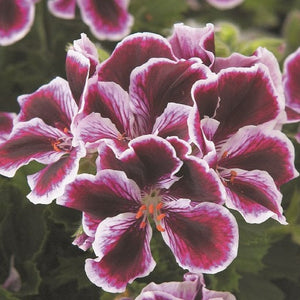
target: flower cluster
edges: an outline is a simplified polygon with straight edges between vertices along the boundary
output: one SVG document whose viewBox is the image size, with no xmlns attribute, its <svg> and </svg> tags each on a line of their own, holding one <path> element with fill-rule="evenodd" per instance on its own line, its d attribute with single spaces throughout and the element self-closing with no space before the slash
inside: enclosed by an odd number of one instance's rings
<svg viewBox="0 0 300 300">
<path fill-rule="evenodd" d="M 137 33 L 129 36 L 119 43 L 109 58 L 103 62 L 98 62 L 97 49 L 83 33 L 68 51 L 66 62 L 67 80 L 56 78 L 33 93 L 19 97 L 20 111 L 17 116 L 3 116 L 13 119 L 13 126 L 6 130 L 11 131 L 0 145 L 0 174 L 12 177 L 19 168 L 33 160 L 45 165 L 40 171 L 27 177 L 31 191 L 28 197 L 31 202 L 47 204 L 56 199 L 58 204 L 82 211 L 82 232 L 73 242 L 84 250 L 92 247 L 97 258 L 86 259 L 85 269 L 90 281 L 109 292 L 121 292 L 136 278 L 148 275 L 156 266 L 150 250 L 153 223 L 174 255 L 179 266 L 195 273 L 215 273 L 225 269 L 238 254 L 238 224 L 229 209 L 237 210 L 248 223 L 260 223 L 270 218 L 286 225 L 281 202 L 280 186 L 298 175 L 294 167 L 294 149 L 287 137 L 277 129 L 284 116 L 284 97 L 280 69 L 274 56 L 266 49 L 258 48 L 252 56 L 247 57 L 236 53 L 227 58 L 216 57 L 214 46 L 214 27 L 211 23 L 202 28 L 193 28 L 177 23 L 172 34 L 168 39 L 153 33 Z M 80 164 L 84 159 L 96 164 L 96 174 L 81 173 Z"/>
</svg>

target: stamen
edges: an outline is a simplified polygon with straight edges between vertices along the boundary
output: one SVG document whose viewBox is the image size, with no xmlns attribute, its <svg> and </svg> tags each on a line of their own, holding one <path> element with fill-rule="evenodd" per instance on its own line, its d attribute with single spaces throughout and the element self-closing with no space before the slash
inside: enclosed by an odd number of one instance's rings
<svg viewBox="0 0 300 300">
<path fill-rule="evenodd" d="M 117 138 L 119 141 L 123 141 L 126 140 L 126 133 L 125 132 L 121 134 L 119 133 L 117 137 Z"/>
<path fill-rule="evenodd" d="M 162 208 L 163 204 L 164 203 L 160 202 L 156 205 L 156 209 L 159 210 Z"/>
<path fill-rule="evenodd" d="M 51 143 L 54 150 L 54 151 L 59 152 L 63 151 L 57 146 L 62 142 L 58 141 L 52 141 Z"/>
<path fill-rule="evenodd" d="M 146 224 L 146 222 L 142 221 L 140 225 L 141 230 L 143 228 L 145 228 Z"/>
<path fill-rule="evenodd" d="M 137 219 L 141 218 L 144 214 L 144 212 L 140 209 L 136 214 L 135 218 Z"/>
<path fill-rule="evenodd" d="M 156 217 L 157 221 L 161 221 L 166 215 L 167 214 L 161 214 Z"/>
<path fill-rule="evenodd" d="M 69 129 L 66 127 L 63 129 L 64 133 L 69 133 Z"/>
<path fill-rule="evenodd" d="M 224 151 L 224 152 L 221 157 L 221 159 L 225 159 L 228 155 L 228 151 Z"/>
<path fill-rule="evenodd" d="M 236 175 L 237 177 L 237 172 L 233 170 L 230 171 L 231 177 L 230 178 L 230 182 L 233 183 L 233 180 L 234 182 Z"/>
<path fill-rule="evenodd" d="M 166 230 L 159 224 L 157 224 L 156 227 L 158 231 L 163 232 Z"/>
<path fill-rule="evenodd" d="M 149 213 L 152 214 L 153 214 L 154 210 L 153 204 L 150 204 L 148 208 Z"/>
</svg>

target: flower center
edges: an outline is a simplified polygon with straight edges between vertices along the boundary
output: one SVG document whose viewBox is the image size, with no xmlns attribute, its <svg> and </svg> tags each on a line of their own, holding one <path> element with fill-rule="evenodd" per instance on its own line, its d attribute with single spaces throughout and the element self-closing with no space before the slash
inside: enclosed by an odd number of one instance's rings
<svg viewBox="0 0 300 300">
<path fill-rule="evenodd" d="M 161 202 L 161 198 L 159 195 L 159 191 L 155 190 L 154 190 L 142 198 L 142 203 L 143 203 L 136 214 L 136 219 L 138 219 L 143 218 L 143 219 L 140 225 L 140 229 L 145 227 L 147 223 L 146 222 L 148 217 L 151 216 L 154 221 L 156 225 L 157 230 L 161 232 L 165 231 L 161 224 L 161 220 L 166 216 L 164 213 L 160 213 L 163 206 L 163 203 Z"/>
<path fill-rule="evenodd" d="M 68 133 L 69 135 L 64 136 L 57 139 L 58 140 L 51 141 L 51 144 L 54 150 L 54 151 L 59 152 L 63 151 L 64 152 L 70 152 L 72 149 L 72 141 L 73 137 L 71 136 L 66 128 L 65 127 L 64 131 L 67 135 Z"/>
</svg>

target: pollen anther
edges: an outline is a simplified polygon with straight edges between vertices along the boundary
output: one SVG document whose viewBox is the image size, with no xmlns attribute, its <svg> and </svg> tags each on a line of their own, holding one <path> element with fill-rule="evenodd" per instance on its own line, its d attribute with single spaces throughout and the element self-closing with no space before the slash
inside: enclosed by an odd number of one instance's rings
<svg viewBox="0 0 300 300">
<path fill-rule="evenodd" d="M 159 224 L 157 224 L 156 227 L 158 231 L 163 232 L 166 230 Z"/>
<path fill-rule="evenodd" d="M 161 221 L 166 215 L 167 214 L 161 214 L 156 217 L 157 221 Z"/>
</svg>

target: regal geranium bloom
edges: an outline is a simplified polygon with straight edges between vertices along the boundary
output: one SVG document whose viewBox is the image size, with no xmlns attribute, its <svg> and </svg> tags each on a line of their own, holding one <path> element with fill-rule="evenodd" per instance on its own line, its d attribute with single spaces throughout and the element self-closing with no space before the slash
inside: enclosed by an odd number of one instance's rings
<svg viewBox="0 0 300 300">
<path fill-rule="evenodd" d="M 129 147 L 118 159 L 110 147 L 102 143 L 100 150 L 101 156 L 98 161 L 98 171 L 96 175 L 80 174 L 73 183 L 69 184 L 64 195 L 58 199 L 56 203 L 83 211 L 88 218 L 90 224 L 98 221 L 93 248 L 97 258 L 86 260 L 86 272 L 90 280 L 95 284 L 110 292 L 120 292 L 124 291 L 128 282 L 132 282 L 135 278 L 145 276 L 154 269 L 155 263 L 151 255 L 149 242 L 152 234 L 149 218 L 153 219 L 157 230 L 161 232 L 163 239 L 172 251 L 179 265 L 194 272 L 214 273 L 223 270 L 233 260 L 237 253 L 238 233 L 236 221 L 227 209 L 221 205 L 224 201 L 223 190 L 216 175 L 203 160 L 193 157 L 187 158 L 186 168 L 182 169 L 183 163 L 177 156 L 176 151 L 167 140 L 153 135 L 148 135 L 131 140 Z M 172 186 L 180 180 L 186 189 L 186 198 L 180 197 L 181 189 Z M 187 184 L 191 177 L 197 177 L 197 185 Z M 179 172 L 180 177 L 175 176 Z"/>
<path fill-rule="evenodd" d="M 141 292 L 139 296 L 135 300 L 158 300 L 156 299 L 165 300 L 229 300 L 236 300 L 235 296 L 228 292 L 222 292 L 210 290 L 206 288 L 204 278 L 202 274 L 190 273 L 186 273 L 182 282 L 168 282 L 159 284 L 153 283 L 148 284 Z"/>
<path fill-rule="evenodd" d="M 6 46 L 12 44 L 21 39 L 29 32 L 34 20 L 35 8 L 35 3 L 39 0 L 0 0 L 0 46 Z"/>
<path fill-rule="evenodd" d="M 286 110 L 289 123 L 290 122 L 300 122 L 300 85 L 298 79 L 300 75 L 300 47 L 295 52 L 289 55 L 286 59 L 284 63 L 283 78 L 284 90 L 286 98 Z"/>
<path fill-rule="evenodd" d="M 244 0 L 206 0 L 209 4 L 219 9 L 230 9 L 235 7 L 241 4 Z"/>
<path fill-rule="evenodd" d="M 285 135 L 269 126 L 282 110 L 278 95 L 265 67 L 260 64 L 249 68 L 238 68 L 224 69 L 214 78 L 197 82 L 193 88 L 195 104 L 189 120 L 190 132 L 193 142 L 199 147 L 201 155 L 205 158 L 208 153 L 207 148 L 208 142 L 213 142 L 216 156 L 209 160 L 210 166 L 215 168 L 222 180 L 227 192 L 226 203 L 228 207 L 238 210 L 248 223 L 260 223 L 271 217 L 285 224 L 285 219 L 282 214 L 281 201 L 281 195 L 278 190 L 281 185 L 297 176 L 297 172 L 294 166 L 294 150 L 292 144 Z M 229 82 L 236 82 L 234 86 Z"/>
<path fill-rule="evenodd" d="M 63 194 L 65 185 L 73 180 L 77 173 L 80 158 L 85 155 L 85 149 L 81 143 L 74 141 L 72 133 L 72 122 L 77 113 L 78 108 L 69 88 L 67 81 L 61 78 L 56 78 L 48 84 L 43 86 L 32 94 L 20 96 L 18 99 L 21 109 L 16 124 L 13 128 L 8 140 L 0 145 L 0 173 L 5 176 L 12 177 L 19 168 L 33 160 L 46 165 L 43 169 L 32 175 L 28 175 L 28 183 L 32 190 L 28 197 L 33 203 L 41 203 L 46 204 L 51 202 L 55 198 Z"/>
<path fill-rule="evenodd" d="M 16 118 L 16 114 L 14 113 L 4 112 L 0 112 L 0 143 L 1 143 L 7 140 L 11 132 L 13 127 L 14 119 Z"/>
<path fill-rule="evenodd" d="M 108 40 L 119 40 L 129 34 L 131 26 L 133 25 L 133 17 L 128 12 L 129 0 L 111 0 L 109 1 L 105 0 L 48 0 L 48 8 L 54 15 L 61 18 L 70 19 L 75 17 L 76 2 L 79 7 L 83 21 L 89 26 L 91 31 L 95 37 L 101 40 L 107 39 Z"/>
<path fill-rule="evenodd" d="M 78 138 L 84 141 L 89 148 L 95 149 L 102 139 L 110 139 L 111 141 L 120 152 L 127 148 L 128 141 L 136 137 L 146 134 L 156 134 L 163 137 L 172 136 L 177 136 L 185 140 L 189 140 L 187 124 L 187 119 L 192 106 L 191 89 L 194 83 L 200 79 L 207 78 L 211 72 L 199 59 L 195 58 L 187 60 L 182 59 L 177 61 L 164 58 L 152 58 L 147 62 L 135 68 L 131 71 L 130 82 L 127 88 L 128 92 L 115 82 L 99 81 L 97 77 L 94 77 L 89 80 L 80 122 L 77 128 Z M 126 88 L 126 83 L 121 84 Z"/>
</svg>

